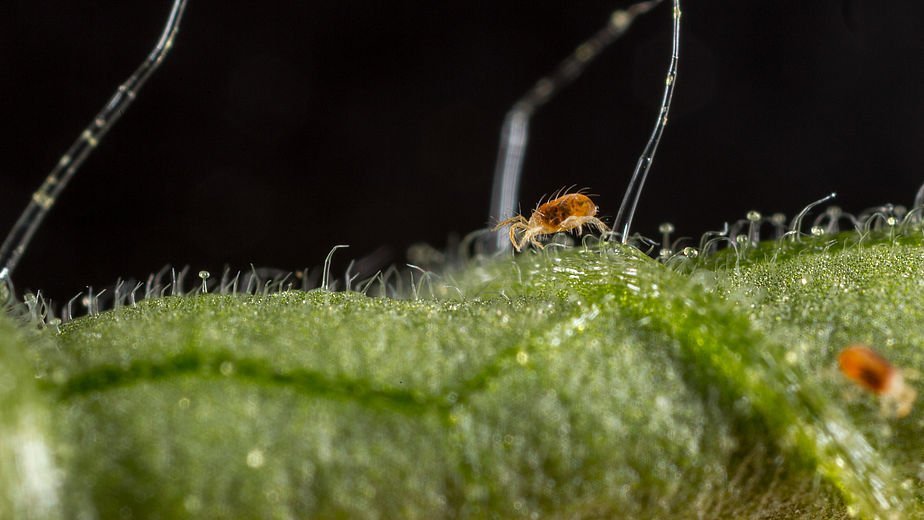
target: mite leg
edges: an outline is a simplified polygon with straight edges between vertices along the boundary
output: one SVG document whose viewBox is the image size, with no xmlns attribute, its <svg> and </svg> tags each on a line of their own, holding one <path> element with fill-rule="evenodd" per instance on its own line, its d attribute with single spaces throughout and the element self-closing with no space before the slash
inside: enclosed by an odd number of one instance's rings
<svg viewBox="0 0 924 520">
<path fill-rule="evenodd" d="M 522 246 L 517 244 L 516 236 L 515 231 L 520 228 L 519 223 L 510 226 L 509 231 L 509 235 L 510 241 L 513 247 L 519 252 Z"/>
<path fill-rule="evenodd" d="M 601 232 L 608 232 L 609 228 L 598 218 L 591 216 L 572 216 L 565 219 L 560 225 L 560 229 L 565 230 L 577 229 L 578 233 L 580 234 L 584 225 L 586 225 L 591 228 L 594 228 Z"/>
<path fill-rule="evenodd" d="M 497 231 L 503 227 L 508 225 L 512 226 L 518 224 L 524 224 L 528 221 L 521 215 L 516 215 L 516 216 L 506 219 L 498 223 L 493 229 L 493 231 Z"/>
<path fill-rule="evenodd" d="M 541 228 L 529 228 L 524 238 L 523 246 L 525 244 L 527 237 L 529 242 L 540 250 L 545 249 L 541 242 L 536 238 L 541 234 Z"/>
</svg>

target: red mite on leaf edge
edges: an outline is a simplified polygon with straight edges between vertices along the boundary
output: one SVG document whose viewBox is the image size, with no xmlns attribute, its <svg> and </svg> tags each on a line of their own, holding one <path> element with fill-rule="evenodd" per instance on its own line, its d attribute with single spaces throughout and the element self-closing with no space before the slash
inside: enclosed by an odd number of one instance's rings
<svg viewBox="0 0 924 520">
<path fill-rule="evenodd" d="M 917 394 L 916 390 L 906 383 L 901 370 L 895 367 L 887 360 L 868 346 L 860 344 L 853 344 L 843 349 L 838 356 L 838 362 L 842 373 L 850 380 L 879 397 L 885 411 L 894 417 L 901 418 L 906 416 L 910 413 Z"/>
</svg>

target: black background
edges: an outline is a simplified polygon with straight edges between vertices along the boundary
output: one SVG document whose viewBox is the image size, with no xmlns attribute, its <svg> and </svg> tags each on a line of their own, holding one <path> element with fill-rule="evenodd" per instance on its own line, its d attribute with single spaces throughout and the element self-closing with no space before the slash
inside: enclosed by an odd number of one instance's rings
<svg viewBox="0 0 924 520">
<path fill-rule="evenodd" d="M 90 285 L 107 286 L 118 276 L 143 277 L 169 263 L 219 271 L 224 264 L 246 269 L 249 263 L 292 270 L 320 263 L 333 244 L 351 244 L 337 255 L 334 270 L 387 245 L 391 262 L 403 262 L 405 249 L 415 241 L 444 246 L 450 233 L 464 233 L 486 225 L 499 126 L 509 105 L 627 1 L 481 2 L 256 2 L 191 0 L 173 53 L 75 179 L 38 234 L 14 277 L 18 290 L 39 288 L 61 301 Z M 924 112 L 921 87 L 924 76 L 924 1 L 836 0 L 794 1 L 699 0 L 685 2 L 679 78 L 670 120 L 633 228 L 653 237 L 660 221 L 674 221 L 680 235 L 696 235 L 752 210 L 793 214 L 806 204 L 834 190 L 848 212 L 889 201 L 909 205 L 924 176 Z M 0 23 L 0 118 L 2 122 L 0 225 L 6 233 L 46 173 L 112 92 L 148 52 L 160 31 L 171 2 L 78 1 L 50 2 L 18 1 Z M 641 18 L 583 76 L 535 116 L 520 202 L 527 209 L 543 194 L 571 184 L 592 188 L 603 215 L 612 218 L 655 117 L 670 49 L 670 7 L 665 4 Z"/>
</svg>

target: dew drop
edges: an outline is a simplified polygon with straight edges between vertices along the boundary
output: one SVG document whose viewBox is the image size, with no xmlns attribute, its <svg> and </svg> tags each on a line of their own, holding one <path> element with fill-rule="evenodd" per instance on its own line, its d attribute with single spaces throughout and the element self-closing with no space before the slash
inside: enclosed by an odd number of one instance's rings
<svg viewBox="0 0 924 520">
<path fill-rule="evenodd" d="M 746 214 L 746 219 L 751 222 L 759 222 L 762 217 L 762 216 L 758 211 L 752 210 Z"/>
<path fill-rule="evenodd" d="M 615 27 L 622 28 L 627 26 L 631 19 L 628 13 L 622 10 L 618 10 L 613 13 L 610 21 L 611 25 Z"/>
<path fill-rule="evenodd" d="M 893 227 L 897 225 L 898 224 L 898 220 L 893 216 L 889 216 L 886 220 L 886 222 L 888 226 Z"/>
<path fill-rule="evenodd" d="M 187 512 L 192 513 L 196 513 L 200 511 L 202 507 L 202 502 L 200 498 L 196 495 L 189 495 L 183 500 L 183 505 Z"/>
<path fill-rule="evenodd" d="M 62 333 L 61 332 L 60 326 L 62 322 L 62 320 L 58 318 L 52 318 L 47 321 L 47 326 L 50 327 L 54 328 L 55 332 L 58 334 Z"/>
<path fill-rule="evenodd" d="M 51 379 L 54 383 L 59 384 L 64 384 L 67 380 L 69 375 L 67 371 L 59 368 L 54 370 L 51 374 Z"/>
<path fill-rule="evenodd" d="M 685 247 L 682 251 L 682 252 L 684 256 L 692 258 L 696 258 L 699 254 L 697 249 L 693 247 Z"/>
<path fill-rule="evenodd" d="M 265 459 L 263 451 L 257 448 L 253 448 L 247 455 L 246 460 L 247 465 L 252 468 L 256 469 L 261 467 L 265 464 Z"/>
<path fill-rule="evenodd" d="M 199 279 L 206 280 L 211 276 L 209 272 L 205 270 L 202 270 L 198 272 Z"/>
<path fill-rule="evenodd" d="M 814 236 L 821 236 L 825 234 L 825 231 L 823 227 L 819 226 L 812 226 L 810 230 L 811 234 Z"/>
</svg>

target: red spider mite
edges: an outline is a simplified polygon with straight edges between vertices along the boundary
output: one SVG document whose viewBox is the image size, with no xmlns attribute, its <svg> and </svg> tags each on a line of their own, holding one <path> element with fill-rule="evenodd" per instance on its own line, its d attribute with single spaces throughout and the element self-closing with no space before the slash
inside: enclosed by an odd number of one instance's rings
<svg viewBox="0 0 924 520">
<path fill-rule="evenodd" d="M 495 231 L 505 226 L 509 226 L 510 240 L 514 248 L 519 252 L 528 242 L 543 250 L 542 244 L 537 240 L 538 236 L 570 231 L 576 229 L 579 234 L 585 225 L 604 233 L 610 230 L 596 215 L 599 209 L 588 196 L 580 192 L 562 195 L 547 202 L 539 204 L 528 220 L 520 214 L 502 221 L 494 229 Z M 523 230 L 521 238 L 517 241 L 516 232 Z"/>
<path fill-rule="evenodd" d="M 892 365 L 882 356 L 867 346 L 860 344 L 854 344 L 843 349 L 837 356 L 841 371 L 845 376 L 857 384 L 880 397 L 884 408 L 892 410 L 895 416 L 900 418 L 909 414 L 916 396 L 916 390 L 906 383 L 900 370 Z"/>
</svg>

